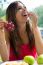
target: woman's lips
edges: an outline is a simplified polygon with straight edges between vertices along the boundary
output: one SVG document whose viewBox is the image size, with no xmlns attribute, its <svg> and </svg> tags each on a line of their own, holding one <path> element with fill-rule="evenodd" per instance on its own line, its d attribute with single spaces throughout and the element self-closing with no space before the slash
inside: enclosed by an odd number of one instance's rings
<svg viewBox="0 0 43 65">
<path fill-rule="evenodd" d="M 27 17 L 28 17 L 28 16 L 27 12 L 26 14 L 22 14 L 22 16 Z"/>
</svg>

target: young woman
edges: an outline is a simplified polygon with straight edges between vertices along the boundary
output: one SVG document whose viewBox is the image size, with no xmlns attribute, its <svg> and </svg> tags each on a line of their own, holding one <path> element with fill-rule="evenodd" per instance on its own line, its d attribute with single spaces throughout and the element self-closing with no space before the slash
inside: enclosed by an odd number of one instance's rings
<svg viewBox="0 0 43 65">
<path fill-rule="evenodd" d="M 6 18 L 8 22 L 6 24 L 2 22 L 2 25 L 0 25 L 0 30 L 1 28 L 0 34 L 1 38 L 0 36 L 0 51 L 2 58 L 4 61 L 9 60 L 21 60 L 25 57 L 23 56 L 30 55 L 31 55 L 36 58 L 38 54 L 39 54 L 43 53 L 43 49 L 42 51 L 43 48 L 42 39 L 37 26 L 37 18 L 35 14 L 28 12 L 25 6 L 22 2 L 18 1 L 14 1 L 16 2 L 12 2 L 8 7 L 6 11 Z M 1 51 L 2 49 L 3 51 L 4 52 Z M 32 24 L 32 26 L 30 25 Z M 32 20 L 32 23 L 31 22 Z"/>
</svg>

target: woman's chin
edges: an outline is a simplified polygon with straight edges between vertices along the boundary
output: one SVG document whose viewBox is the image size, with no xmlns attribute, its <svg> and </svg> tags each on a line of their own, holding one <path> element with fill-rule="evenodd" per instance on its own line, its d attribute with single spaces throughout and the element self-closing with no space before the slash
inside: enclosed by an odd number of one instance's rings
<svg viewBox="0 0 43 65">
<path fill-rule="evenodd" d="M 27 17 L 26 22 L 29 22 L 29 18 L 28 19 Z"/>
</svg>

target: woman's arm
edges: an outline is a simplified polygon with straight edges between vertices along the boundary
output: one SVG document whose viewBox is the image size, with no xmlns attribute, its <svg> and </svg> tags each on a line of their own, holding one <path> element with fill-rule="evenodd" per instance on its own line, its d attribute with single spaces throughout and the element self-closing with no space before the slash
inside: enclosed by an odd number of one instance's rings
<svg viewBox="0 0 43 65">
<path fill-rule="evenodd" d="M 30 16 L 32 16 L 32 20 L 31 18 L 32 22 L 32 27 L 35 39 L 35 44 L 38 55 L 41 54 L 43 54 L 43 41 L 40 30 L 39 29 L 37 25 L 37 20 L 38 22 L 37 18 L 38 18 L 34 13 L 30 13 Z"/>
<path fill-rule="evenodd" d="M 3 61 L 9 60 L 9 53 L 8 48 L 6 43 L 4 30 L 5 29 L 1 30 L 0 31 L 0 53 Z"/>
<path fill-rule="evenodd" d="M 38 27 L 37 27 L 33 29 L 34 37 L 35 37 L 35 41 L 36 49 L 38 53 L 38 55 L 41 54 L 43 54 L 43 41 L 40 31 Z"/>
<path fill-rule="evenodd" d="M 9 45 L 9 41 L 7 39 L 6 41 L 6 37 L 8 39 L 6 35 L 5 29 L 3 27 L 3 23 L 2 26 L 0 22 L 0 53 L 3 61 L 5 61 L 9 60 L 9 47 L 8 49 Z"/>
</svg>

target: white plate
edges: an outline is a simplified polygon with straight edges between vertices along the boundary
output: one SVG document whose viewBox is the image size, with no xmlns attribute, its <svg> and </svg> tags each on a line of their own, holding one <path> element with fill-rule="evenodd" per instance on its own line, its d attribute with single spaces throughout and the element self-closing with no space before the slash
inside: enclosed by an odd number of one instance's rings
<svg viewBox="0 0 43 65">
<path fill-rule="evenodd" d="M 29 64 L 21 60 L 17 60 L 19 61 L 8 61 L 1 64 L 2 65 L 29 65 Z M 33 65 L 38 65 L 36 61 L 35 62 Z"/>
<path fill-rule="evenodd" d="M 28 65 L 28 63 L 26 63 L 23 61 L 8 61 L 1 64 L 2 65 Z"/>
</svg>

